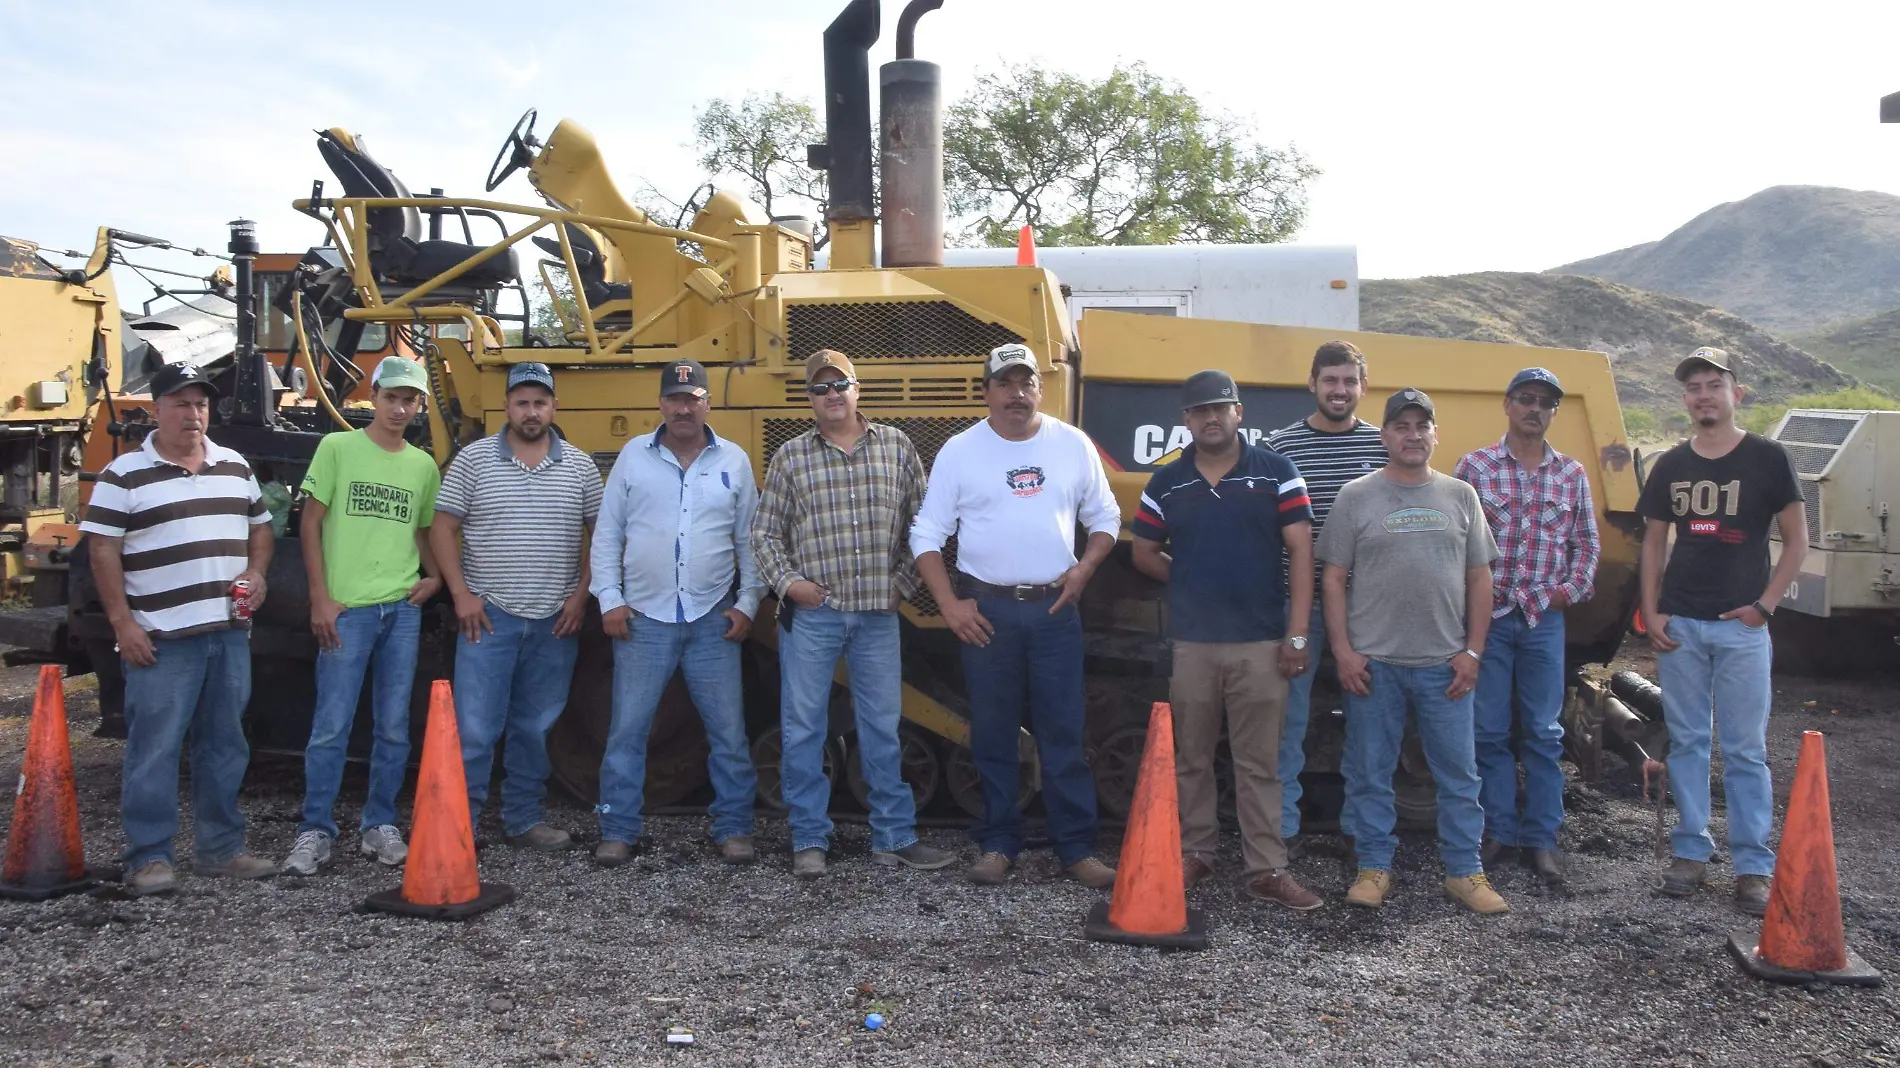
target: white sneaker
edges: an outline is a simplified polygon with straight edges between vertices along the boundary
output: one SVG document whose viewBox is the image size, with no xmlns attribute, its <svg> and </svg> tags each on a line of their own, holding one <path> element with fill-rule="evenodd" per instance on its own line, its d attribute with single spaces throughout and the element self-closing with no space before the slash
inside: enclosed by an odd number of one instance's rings
<svg viewBox="0 0 1900 1068">
<path fill-rule="evenodd" d="M 372 858 L 386 866 L 400 866 L 405 860 L 409 851 L 397 827 L 385 824 L 370 829 L 362 833 L 359 848 L 362 855 Z"/>
<path fill-rule="evenodd" d="M 304 876 L 314 875 L 322 866 L 328 864 L 331 858 L 333 837 L 323 831 L 313 830 L 300 833 L 295 841 L 293 848 L 281 865 L 283 872 Z"/>
</svg>

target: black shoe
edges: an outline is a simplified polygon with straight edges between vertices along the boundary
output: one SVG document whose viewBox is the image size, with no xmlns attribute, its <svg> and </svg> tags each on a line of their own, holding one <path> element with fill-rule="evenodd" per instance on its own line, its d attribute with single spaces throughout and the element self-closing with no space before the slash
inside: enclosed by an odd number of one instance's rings
<svg viewBox="0 0 1900 1068">
<path fill-rule="evenodd" d="M 1526 848 L 1521 851 L 1521 862 L 1523 866 L 1537 873 L 1550 888 L 1559 888 L 1563 886 L 1565 878 L 1561 856 L 1555 849 Z"/>
<path fill-rule="evenodd" d="M 1289 863 L 1302 859 L 1308 854 L 1307 836 L 1303 834 L 1297 834 L 1285 839 L 1285 846 Z"/>
<path fill-rule="evenodd" d="M 1482 842 L 1480 857 L 1482 867 L 1488 871 L 1504 861 L 1511 859 L 1516 855 L 1518 850 L 1516 846 L 1507 845 L 1494 839 L 1487 838 Z"/>
</svg>

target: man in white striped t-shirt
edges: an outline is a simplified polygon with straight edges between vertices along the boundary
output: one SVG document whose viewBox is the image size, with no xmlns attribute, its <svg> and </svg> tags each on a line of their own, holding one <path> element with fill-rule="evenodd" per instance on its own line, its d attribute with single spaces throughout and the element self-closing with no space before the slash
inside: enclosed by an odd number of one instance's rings
<svg viewBox="0 0 1900 1068">
<path fill-rule="evenodd" d="M 506 426 L 461 450 L 451 464 L 438 494 L 430 535 L 438 564 L 452 595 L 460 628 L 454 664 L 454 694 L 472 820 L 478 820 L 487 795 L 496 744 L 505 738 L 500 814 L 507 844 L 550 852 L 570 848 L 571 835 L 544 822 L 542 803 L 550 770 L 545 738 L 565 707 L 588 597 L 588 544 L 602 501 L 602 479 L 590 456 L 552 429 L 556 410 L 553 375 L 545 364 L 525 361 L 510 368 L 505 391 Z"/>
<path fill-rule="evenodd" d="M 247 622 L 236 618 L 231 599 L 234 580 L 249 581 L 252 611 L 261 606 L 274 540 L 259 486 L 242 456 L 205 438 L 213 386 L 192 365 L 170 365 L 152 377 L 156 427 L 139 449 L 122 454 L 98 474 L 83 524 L 99 598 L 117 639 L 125 682 L 124 699 L 128 730 L 122 780 L 125 885 L 135 896 L 175 890 L 173 838 L 177 830 L 180 750 L 190 736 L 196 872 L 213 877 L 260 878 L 274 873 L 274 865 L 245 851 L 245 822 L 236 799 L 250 757 L 241 722 L 251 686 Z"/>
<path fill-rule="evenodd" d="M 1316 545 L 1334 500 L 1345 484 L 1386 466 L 1388 458 L 1378 427 L 1356 417 L 1356 408 L 1368 389 L 1366 358 L 1351 342 L 1336 339 L 1318 346 L 1310 369 L 1309 388 L 1315 397 L 1315 413 L 1268 436 L 1267 447 L 1291 459 L 1306 484 L 1313 518 L 1312 536 Z M 1277 766 L 1282 780 L 1282 834 L 1294 859 L 1304 853 L 1300 832 L 1301 773 L 1305 762 L 1304 740 L 1310 716 L 1312 686 L 1328 641 L 1317 591 L 1308 628 L 1309 670 L 1291 678 Z M 1289 572 L 1289 581 L 1319 581 L 1317 568 L 1311 576 Z M 1352 834 L 1349 814 L 1341 813 L 1341 833 Z"/>
</svg>

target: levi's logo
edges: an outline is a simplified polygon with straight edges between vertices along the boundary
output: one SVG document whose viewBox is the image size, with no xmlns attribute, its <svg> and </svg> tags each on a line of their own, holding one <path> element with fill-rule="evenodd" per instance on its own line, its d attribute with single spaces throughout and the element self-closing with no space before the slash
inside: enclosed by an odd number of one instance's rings
<svg viewBox="0 0 1900 1068">
<path fill-rule="evenodd" d="M 1693 520 L 1688 523 L 1688 529 L 1691 534 L 1719 534 L 1722 526 L 1718 521 L 1710 520 Z"/>
</svg>

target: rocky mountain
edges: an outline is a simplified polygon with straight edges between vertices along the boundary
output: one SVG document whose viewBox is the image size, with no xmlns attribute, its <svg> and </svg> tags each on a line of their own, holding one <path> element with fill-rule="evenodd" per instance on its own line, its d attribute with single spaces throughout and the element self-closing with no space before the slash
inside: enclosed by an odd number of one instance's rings
<svg viewBox="0 0 1900 1068">
<path fill-rule="evenodd" d="M 1720 308 L 1785 336 L 1809 333 L 1900 307 L 1900 197 L 1878 192 L 1811 186 L 1778 186 L 1708 210 L 1661 239 L 1551 269 L 1552 274 L 1585 275 L 1643 289 L 1680 296 Z"/>
<path fill-rule="evenodd" d="M 1791 338 L 1792 342 L 1835 366 L 1891 393 L 1900 394 L 1900 308 L 1874 316 L 1849 322 L 1821 332 Z"/>
<path fill-rule="evenodd" d="M 1737 358 L 1739 374 L 1761 402 L 1783 401 L 1798 394 L 1830 392 L 1853 384 L 1840 370 L 1734 314 L 1694 301 L 1574 274 L 1487 272 L 1465 275 L 1362 282 L 1361 328 L 1370 331 L 1604 351 L 1610 355 L 1622 405 L 1667 417 L 1679 412 L 1681 394 L 1671 374 L 1681 357 L 1701 345 L 1720 346 Z"/>
</svg>

